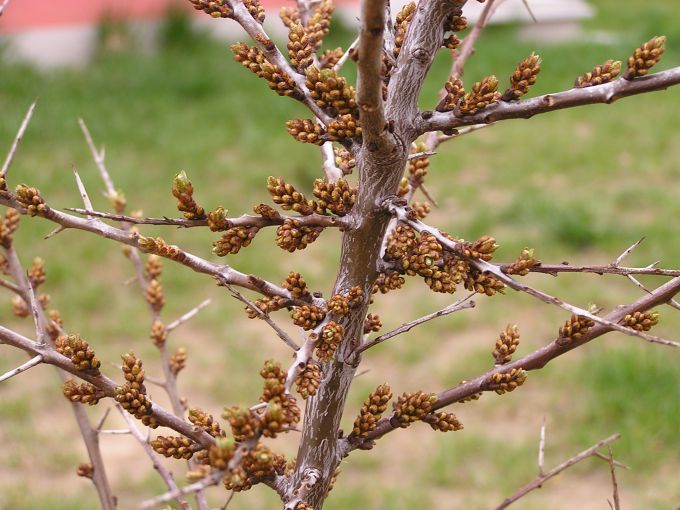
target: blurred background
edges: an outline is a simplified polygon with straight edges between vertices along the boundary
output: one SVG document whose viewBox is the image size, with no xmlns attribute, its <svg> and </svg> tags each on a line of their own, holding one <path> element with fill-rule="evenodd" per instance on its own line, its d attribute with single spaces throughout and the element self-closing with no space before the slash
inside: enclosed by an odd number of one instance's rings
<svg viewBox="0 0 680 510">
<path fill-rule="evenodd" d="M 149 216 L 177 215 L 170 191 L 173 175 L 184 169 L 194 183 L 197 201 L 209 210 L 221 205 L 237 216 L 268 200 L 266 176 L 282 176 L 306 192 L 322 173 L 318 148 L 294 142 L 285 130 L 285 120 L 309 116 L 301 105 L 271 93 L 263 82 L 233 61 L 226 41 L 248 40 L 235 23 L 198 16 L 185 6 L 161 1 L 10 1 L 0 23 L 0 154 L 4 156 L 29 105 L 38 96 L 39 104 L 8 176 L 11 187 L 21 182 L 39 187 L 51 207 L 80 207 L 70 166 L 76 164 L 98 210 L 110 210 L 98 174 L 76 120 L 84 117 L 98 146 L 105 144 L 107 167 L 131 207 Z M 325 508 L 410 509 L 417 505 L 447 510 L 489 508 L 535 477 L 538 436 L 543 417 L 547 424 L 547 468 L 617 431 L 624 437 L 612 446 L 616 458 L 632 468 L 617 471 L 624 508 L 667 509 L 680 505 L 680 354 L 667 348 L 612 333 L 533 372 L 519 391 L 451 408 L 466 426 L 462 432 L 439 435 L 423 425 L 392 433 L 369 452 L 356 452 L 343 462 L 341 474 Z M 629 264 L 680 268 L 680 130 L 677 123 L 680 87 L 617 102 L 552 113 L 526 121 L 509 121 L 444 144 L 432 159 L 427 185 L 439 202 L 428 221 L 466 240 L 490 233 L 500 245 L 496 259 L 510 262 L 527 245 L 545 262 L 609 263 L 642 235 L 647 239 L 628 259 Z M 531 23 L 521 2 L 510 2 L 481 37 L 463 76 L 466 86 L 492 73 L 504 84 L 517 63 L 534 50 L 544 59 L 534 95 L 570 88 L 575 77 L 609 58 L 625 60 L 635 47 L 657 34 L 669 37 L 659 69 L 680 65 L 680 4 L 673 2 L 558 2 L 529 0 L 540 24 Z M 45 288 L 70 331 L 78 332 L 94 346 L 107 374 L 121 379 L 112 364 L 131 349 L 143 359 L 148 376 L 161 376 L 156 349 L 148 339 L 149 318 L 142 294 L 130 280 L 134 271 L 118 245 L 82 232 L 68 231 L 44 241 L 52 226 L 41 220 L 24 218 L 15 243 L 25 266 L 36 256 L 45 258 L 48 278 Z M 438 391 L 489 368 L 495 338 L 507 323 L 517 323 L 523 335 L 518 354 L 528 353 L 552 340 L 568 314 L 508 290 L 505 296 L 477 299 L 478 307 L 438 320 L 367 352 L 342 421 L 348 431 L 364 398 L 378 384 L 389 381 L 395 394 L 413 390 Z M 88 480 L 75 476 L 76 465 L 87 460 L 73 417 L 52 368 L 42 366 L 0 385 L 0 508 L 96 509 L 96 495 Z M 289 363 L 289 354 L 264 323 L 247 319 L 242 306 L 206 277 L 166 262 L 163 280 L 167 301 L 162 317 L 168 323 L 208 297 L 213 304 L 170 336 L 169 347 L 186 346 L 190 359 L 178 382 L 190 405 L 219 415 L 224 405 L 250 405 L 260 394 L 259 368 L 266 357 Z M 339 233 L 326 231 L 307 251 L 290 254 L 275 247 L 273 229 L 267 229 L 239 254 L 225 260 L 236 268 L 279 282 L 291 271 L 301 271 L 311 287 L 329 293 L 339 253 Z M 611 490 L 608 464 L 593 458 L 564 473 L 517 505 L 527 509 L 606 509 Z M 139 446 L 130 436 L 103 436 L 102 447 L 121 510 L 164 490 Z M 623 277 L 588 275 L 529 275 L 527 282 L 585 308 L 591 302 L 608 309 L 638 298 L 641 292 Z M 383 332 L 448 304 L 462 295 L 435 295 L 414 278 L 400 291 L 377 297 L 371 311 L 383 318 Z M 144 228 L 144 235 L 161 235 L 168 241 L 212 260 L 211 242 L 218 237 L 208 231 Z M 347 47 L 354 38 L 357 5 L 342 4 L 324 48 Z M 423 108 L 431 109 L 448 74 L 449 56 L 440 52 L 420 97 Z M 230 509 L 278 508 L 278 498 L 265 487 L 235 496 Z M 0 323 L 32 336 L 30 320 L 13 317 L 9 292 L 0 293 Z M 678 340 L 678 312 L 663 306 L 657 334 Z M 0 349 L 0 373 L 26 360 L 22 354 L 6 347 Z M 267 31 L 285 38 L 274 1 L 268 3 Z M 272 446 L 293 456 L 297 437 L 292 434 Z M 220 487 L 209 492 L 216 507 L 227 495 Z M 88 411 L 95 421 L 107 407 L 104 402 Z M 184 463 L 168 463 L 183 482 Z M 356 70 L 350 62 L 343 71 L 353 81 Z M 117 416 L 107 426 L 123 426 Z"/>
</svg>

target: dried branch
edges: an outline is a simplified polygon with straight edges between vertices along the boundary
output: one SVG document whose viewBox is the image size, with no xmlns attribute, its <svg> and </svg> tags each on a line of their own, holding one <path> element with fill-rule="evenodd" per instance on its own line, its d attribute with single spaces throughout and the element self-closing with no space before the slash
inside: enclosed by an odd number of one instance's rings
<svg viewBox="0 0 680 510">
<path fill-rule="evenodd" d="M 430 131 L 445 130 L 478 124 L 486 124 L 503 120 L 520 118 L 527 119 L 535 115 L 572 107 L 602 103 L 610 104 L 619 99 L 638 94 L 662 90 L 674 85 L 680 84 L 680 66 L 671 69 L 631 80 L 619 79 L 601 85 L 583 88 L 575 88 L 557 93 L 549 94 L 515 102 L 499 102 L 489 106 L 472 115 L 457 116 L 454 112 L 441 113 L 437 112 L 426 112 L 420 117 L 414 120 L 416 130 L 419 135 Z"/>
<path fill-rule="evenodd" d="M 361 24 L 358 47 L 360 57 L 358 62 L 357 95 L 364 144 L 371 150 L 377 150 L 382 146 L 390 143 L 386 135 L 384 109 L 382 95 L 382 84 L 381 74 L 383 45 L 383 36 L 386 18 L 385 13 L 386 0 L 361 0 Z"/>
<path fill-rule="evenodd" d="M 148 442 L 145 436 L 141 434 L 135 423 L 133 418 L 116 403 L 116 407 L 129 427 L 129 431 L 140 444 L 151 461 L 154 467 L 170 490 L 179 490 L 172 474 L 163 465 L 158 456 Z M 175 499 L 180 506 L 185 510 L 191 510 L 191 506 L 182 495 L 178 495 Z"/>
<path fill-rule="evenodd" d="M 28 361 L 18 367 L 11 370 L 0 376 L 0 383 L 5 381 L 33 367 L 41 363 L 43 359 L 40 354 L 32 358 Z"/>
<path fill-rule="evenodd" d="M 419 325 L 434 319 L 448 315 L 461 310 L 475 307 L 475 302 L 469 299 L 475 295 L 473 293 L 466 297 L 447 306 L 442 309 L 409 322 L 403 324 L 397 328 L 389 332 L 379 336 L 369 342 L 362 344 L 355 352 L 357 355 L 372 347 L 392 338 L 406 332 Z"/>
<path fill-rule="evenodd" d="M 2 167 L 0 170 L 0 179 L 5 177 L 14 158 L 19 145 L 25 133 L 32 116 L 37 103 L 37 98 L 30 106 L 20 126 L 16 136 L 7 155 Z M 0 16 L 8 3 L 10 0 L 5 0 L 0 7 Z"/>
<path fill-rule="evenodd" d="M 515 493 L 506 499 L 493 510 L 503 510 L 532 491 L 541 487 L 544 482 L 581 461 L 589 457 L 594 456 L 599 449 L 621 438 L 620 434 L 615 434 L 600 441 L 591 447 L 565 461 L 543 475 L 538 477 L 533 481 L 520 489 Z"/>
</svg>

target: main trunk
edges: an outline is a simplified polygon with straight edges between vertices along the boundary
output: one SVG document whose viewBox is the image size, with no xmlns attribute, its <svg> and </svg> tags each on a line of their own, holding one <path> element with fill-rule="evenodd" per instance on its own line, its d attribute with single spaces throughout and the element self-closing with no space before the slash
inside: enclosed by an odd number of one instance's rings
<svg viewBox="0 0 680 510">
<path fill-rule="evenodd" d="M 335 360 L 324 365 L 324 376 L 316 395 L 307 400 L 305 418 L 292 487 L 297 487 L 308 468 L 315 469 L 320 473 L 320 478 L 306 498 L 306 503 L 317 510 L 321 510 L 328 485 L 340 461 L 338 450 L 338 439 L 340 423 L 348 391 L 355 373 L 356 365 L 349 364 L 349 354 L 362 340 L 363 326 L 384 234 L 390 218 L 381 205 L 386 199 L 395 194 L 406 163 L 407 152 L 404 147 L 399 147 L 387 154 L 377 154 L 362 150 L 356 160 L 360 178 L 358 196 L 352 211 L 352 219 L 356 221 L 355 228 L 345 232 L 342 243 L 341 259 L 333 293 L 343 292 L 354 286 L 358 286 L 364 290 L 364 300 L 361 307 L 354 308 L 341 322 L 345 329 L 345 335 Z"/>
</svg>

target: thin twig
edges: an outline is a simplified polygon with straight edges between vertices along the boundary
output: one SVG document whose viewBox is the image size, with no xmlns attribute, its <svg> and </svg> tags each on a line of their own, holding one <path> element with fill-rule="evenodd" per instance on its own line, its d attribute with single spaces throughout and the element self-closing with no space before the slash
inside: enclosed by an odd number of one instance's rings
<svg viewBox="0 0 680 510">
<path fill-rule="evenodd" d="M 91 201 L 85 187 L 83 182 L 74 164 L 72 168 L 75 178 L 79 192 L 84 204 L 85 209 L 88 213 L 94 209 Z M 87 214 L 89 218 L 93 218 L 91 214 Z"/>
<path fill-rule="evenodd" d="M 3 165 L 0 171 L 0 177 L 4 178 L 6 175 L 13 160 L 19 145 L 23 137 L 34 112 L 38 99 L 36 98 L 30 106 L 20 126 L 16 136 L 7 155 Z M 0 15 L 9 1 L 9 0 L 6 0 L 0 7 Z"/>
<path fill-rule="evenodd" d="M 46 332 L 42 323 L 43 319 L 41 306 L 36 296 L 34 286 L 30 279 L 26 278 L 26 289 L 29 299 L 29 304 L 34 322 L 37 337 L 36 341 L 38 345 L 44 345 L 46 341 Z"/>
<path fill-rule="evenodd" d="M 43 359 L 42 355 L 39 354 L 29 360 L 20 366 L 13 369 L 0 376 L 0 383 L 5 381 L 33 367 L 41 363 Z"/>
<path fill-rule="evenodd" d="M 131 434 L 131 430 L 129 429 L 101 429 L 103 430 L 98 430 L 98 433 L 102 435 L 127 435 Z"/>
<path fill-rule="evenodd" d="M 545 415 L 542 421 L 540 432 L 539 446 L 538 459 L 538 475 L 543 477 L 544 473 L 544 464 L 545 446 L 545 442 L 546 422 Z"/>
<path fill-rule="evenodd" d="M 211 303 L 211 299 L 206 299 L 200 303 L 195 307 L 181 316 L 177 319 L 166 326 L 166 331 L 169 332 L 175 329 L 189 320 L 199 313 L 202 309 L 206 307 Z"/>
<path fill-rule="evenodd" d="M 543 475 L 538 477 L 533 481 L 520 489 L 497 506 L 494 510 L 503 510 L 532 491 L 542 486 L 544 482 L 577 463 L 589 457 L 594 456 L 597 450 L 621 438 L 620 434 L 615 434 L 600 441 L 594 445 L 557 466 Z"/>
<path fill-rule="evenodd" d="M 97 150 L 89 130 L 86 125 L 83 119 L 79 117 L 78 122 L 97 167 L 106 189 L 107 196 L 111 197 L 115 197 L 117 193 L 105 165 L 104 159 L 104 150 L 98 151 Z"/>
<path fill-rule="evenodd" d="M 468 34 L 463 40 L 458 49 L 454 51 L 454 61 L 451 70 L 451 75 L 455 77 L 462 77 L 464 68 L 467 61 L 474 51 L 474 45 L 483 30 L 491 17 L 493 8 L 497 0 L 487 0 L 479 17 Z"/>
<path fill-rule="evenodd" d="M 615 467 L 613 455 L 611 445 L 607 445 L 608 447 L 608 454 L 609 452 L 608 460 L 610 467 L 611 476 L 612 480 L 612 485 L 614 506 L 614 510 L 620 510 L 620 503 L 618 489 L 618 485 L 615 472 Z"/>
<path fill-rule="evenodd" d="M 389 332 L 379 336 L 369 342 L 365 343 L 356 349 L 355 353 L 357 355 L 372 347 L 403 333 L 407 332 L 416 326 L 434 319 L 445 316 L 458 311 L 476 306 L 474 301 L 469 301 L 476 293 L 472 293 L 466 297 L 447 306 L 442 309 L 414 320 L 403 324 L 397 328 Z"/>
<path fill-rule="evenodd" d="M 112 407 L 108 407 L 103 414 L 96 426 L 94 427 L 96 431 L 100 431 L 101 430 L 109 415 Z"/>
<path fill-rule="evenodd" d="M 357 46 L 359 41 L 359 37 L 357 37 L 341 57 L 332 69 L 336 72 L 339 72 L 342 67 L 348 59 L 351 53 Z"/>
<path fill-rule="evenodd" d="M 226 510 L 229 505 L 234 497 L 236 493 L 236 492 L 232 490 L 227 498 L 225 502 L 220 508 L 220 510 Z"/>
<path fill-rule="evenodd" d="M 227 288 L 233 297 L 244 303 L 250 309 L 258 315 L 258 317 L 265 321 L 288 346 L 295 351 L 298 351 L 300 347 L 290 337 L 270 316 L 259 308 L 239 292 L 231 286 L 227 284 Z"/>
<path fill-rule="evenodd" d="M 220 481 L 225 474 L 227 470 L 215 470 L 206 477 L 198 481 L 186 486 L 180 487 L 144 501 L 140 504 L 139 508 L 146 510 L 150 509 L 162 503 L 174 500 L 179 497 L 201 491 L 210 486 L 215 485 Z"/>
<path fill-rule="evenodd" d="M 7 280 L 3 279 L 0 278 L 0 286 L 4 287 L 17 294 L 21 294 L 21 290 L 20 287 L 13 283 Z"/>
<path fill-rule="evenodd" d="M 223 221 L 230 227 L 250 227 L 255 226 L 259 228 L 283 224 L 286 219 L 292 219 L 306 226 L 315 226 L 349 228 L 349 224 L 344 218 L 317 214 L 303 216 L 288 216 L 282 215 L 272 218 L 266 218 L 255 215 L 243 215 L 239 217 L 227 218 Z M 183 228 L 202 227 L 208 226 L 208 220 L 191 220 L 183 218 L 170 218 L 166 217 L 158 218 L 152 217 L 144 218 L 84 209 L 67 207 L 65 210 L 81 215 L 93 216 L 118 222 L 143 225 L 175 226 Z"/>
</svg>

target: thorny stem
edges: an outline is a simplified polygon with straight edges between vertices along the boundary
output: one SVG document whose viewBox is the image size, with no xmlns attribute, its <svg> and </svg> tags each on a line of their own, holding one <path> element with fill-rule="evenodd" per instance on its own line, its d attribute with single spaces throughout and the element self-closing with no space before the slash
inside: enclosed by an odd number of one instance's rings
<svg viewBox="0 0 680 510">
<path fill-rule="evenodd" d="M 8 153 L 1 169 L 0 170 L 0 177 L 5 177 L 14 158 L 20 143 L 25 133 L 34 111 L 37 104 L 37 98 L 30 106 L 20 126 L 16 136 Z M 5 0 L 0 7 L 0 16 L 8 3 L 10 0 Z"/>
</svg>

